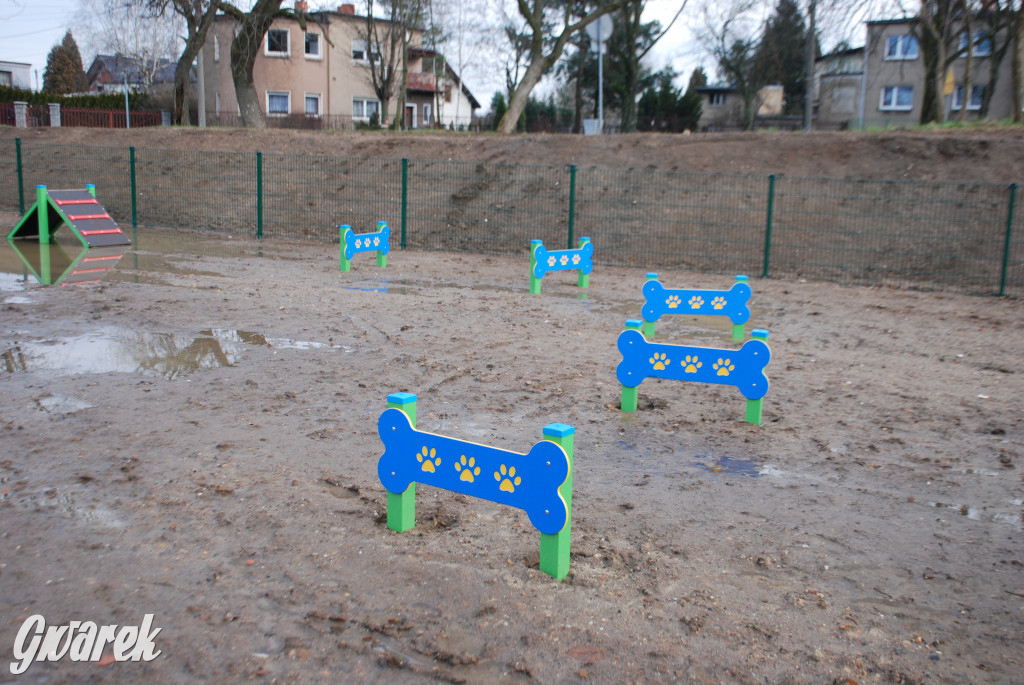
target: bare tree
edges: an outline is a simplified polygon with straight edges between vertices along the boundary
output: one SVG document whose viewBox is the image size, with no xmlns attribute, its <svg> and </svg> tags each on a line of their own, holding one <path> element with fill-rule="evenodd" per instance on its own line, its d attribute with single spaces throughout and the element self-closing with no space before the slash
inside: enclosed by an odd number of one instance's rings
<svg viewBox="0 0 1024 685">
<path fill-rule="evenodd" d="M 488 35 L 486 23 L 486 13 L 479 0 L 442 0 L 430 3 L 435 25 L 440 29 L 439 43 L 444 49 L 444 61 L 452 66 L 460 79 L 464 79 L 469 65 L 475 63 L 485 47 Z M 456 97 L 454 118 L 457 122 L 460 117 L 461 97 Z M 460 88 L 462 84 L 452 84 Z"/>
<path fill-rule="evenodd" d="M 396 110 L 392 124 L 393 128 L 403 128 L 409 51 L 415 32 L 421 31 L 425 16 L 424 0 L 381 0 L 386 19 L 375 17 L 374 0 L 367 0 L 365 27 L 359 31 L 360 39 L 364 41 L 369 67 L 371 85 L 380 102 L 380 120 L 385 123 L 389 117 L 388 109 L 391 100 L 397 95 Z"/>
<path fill-rule="evenodd" d="M 180 18 L 163 13 L 144 2 L 127 2 L 123 0 L 84 0 L 84 8 L 88 14 L 91 30 L 88 35 L 97 52 L 112 53 L 116 56 L 127 57 L 137 72 L 139 81 L 136 85 L 145 91 L 149 90 L 158 72 L 177 51 L 177 35 L 181 27 Z"/>
<path fill-rule="evenodd" d="M 763 84 L 758 81 L 753 65 L 753 60 L 764 23 L 752 16 L 755 10 L 763 9 L 759 0 L 734 0 L 726 4 L 706 2 L 702 8 L 704 30 L 699 35 L 706 49 L 716 61 L 719 73 L 738 91 L 743 101 L 743 127 L 747 130 L 753 127 L 754 116 L 759 105 L 758 92 Z"/>
<path fill-rule="evenodd" d="M 139 2 L 144 2 L 149 10 L 161 14 L 174 13 L 180 17 L 185 25 L 184 45 L 177 62 L 175 72 L 173 121 L 180 125 L 190 125 L 188 99 L 191 83 L 190 75 L 193 64 L 206 40 L 209 29 L 213 26 L 217 13 L 224 3 L 219 0 L 135 0 Z"/>
<path fill-rule="evenodd" d="M 498 131 L 502 133 L 512 133 L 533 89 L 544 75 L 556 64 L 571 36 L 602 16 L 622 7 L 628 0 L 609 0 L 599 3 L 598 8 L 587 13 L 580 19 L 574 19 L 573 10 L 577 0 L 517 0 L 518 11 L 526 22 L 529 38 L 528 59 L 525 71 L 511 95 L 507 110 L 498 126 Z M 556 21 L 561 27 L 560 33 L 554 34 Z"/>
</svg>

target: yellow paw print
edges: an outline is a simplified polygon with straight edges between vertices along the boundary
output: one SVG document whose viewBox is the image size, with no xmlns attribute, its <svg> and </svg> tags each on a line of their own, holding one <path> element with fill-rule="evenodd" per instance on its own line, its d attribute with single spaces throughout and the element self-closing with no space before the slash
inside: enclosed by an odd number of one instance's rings
<svg viewBox="0 0 1024 685">
<path fill-rule="evenodd" d="M 475 481 L 475 476 L 480 474 L 480 467 L 475 465 L 475 457 L 469 457 L 467 461 L 466 455 L 461 455 L 460 460 L 455 463 L 455 470 L 460 473 L 460 480 L 469 482 L 471 483 Z"/>
<path fill-rule="evenodd" d="M 666 301 L 668 308 L 673 309 L 677 308 L 681 303 L 681 299 L 676 295 L 671 295 Z"/>
<path fill-rule="evenodd" d="M 653 370 L 664 370 L 670 362 L 666 353 L 656 353 L 648 360 L 653 364 Z"/>
<path fill-rule="evenodd" d="M 726 299 L 722 296 L 718 296 L 713 299 L 711 304 L 715 310 L 721 310 L 727 303 Z"/>
<path fill-rule="evenodd" d="M 560 259 L 560 262 L 562 266 L 564 266 L 568 264 L 568 260 L 569 260 L 568 256 L 564 255 L 562 255 Z"/>
<path fill-rule="evenodd" d="M 357 239 L 355 242 L 355 246 L 356 248 L 360 248 L 361 246 L 361 239 Z"/>
<path fill-rule="evenodd" d="M 574 254 L 572 258 L 572 262 L 574 265 L 578 265 L 580 261 L 580 257 L 578 254 Z"/>
<path fill-rule="evenodd" d="M 507 468 L 503 463 L 498 471 L 494 472 L 495 481 L 500 481 L 499 490 L 511 493 L 514 492 L 515 487 L 521 484 L 521 477 L 516 476 L 516 468 L 513 466 Z"/>
<path fill-rule="evenodd" d="M 373 244 L 375 247 L 379 245 L 380 240 L 379 237 L 375 237 L 373 241 Z"/>
<path fill-rule="evenodd" d="M 420 452 L 416 455 L 418 460 L 421 464 L 421 470 L 425 472 L 435 473 L 437 471 L 435 467 L 441 465 L 441 458 L 436 457 L 436 449 L 423 446 Z"/>
<path fill-rule="evenodd" d="M 693 295 L 688 302 L 692 310 L 693 309 L 699 309 L 703 306 L 704 302 L 702 297 L 698 295 Z"/>
<path fill-rule="evenodd" d="M 720 358 L 713 364 L 713 368 L 717 371 L 717 375 L 722 376 L 728 376 L 735 368 L 734 364 L 732 364 L 728 358 L 724 359 Z"/>
<path fill-rule="evenodd" d="M 700 362 L 698 356 L 694 355 L 687 355 L 682 363 L 683 364 L 685 373 L 696 373 L 702 366 L 702 362 Z"/>
<path fill-rule="evenodd" d="M 552 267 L 555 266 L 556 262 L 556 257 L 551 255 L 548 259 L 548 265 Z"/>
</svg>

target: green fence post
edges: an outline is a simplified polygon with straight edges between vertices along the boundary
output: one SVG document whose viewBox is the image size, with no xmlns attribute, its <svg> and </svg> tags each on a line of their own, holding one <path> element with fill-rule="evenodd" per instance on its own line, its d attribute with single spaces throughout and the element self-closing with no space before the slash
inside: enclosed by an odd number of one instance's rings
<svg viewBox="0 0 1024 685">
<path fill-rule="evenodd" d="M 415 527 L 415 489 L 416 483 L 412 482 L 404 493 L 398 494 L 387 492 L 387 525 L 389 529 L 398 532 L 403 532 Z M 397 408 L 408 417 L 413 428 L 416 426 L 416 394 L 400 392 L 387 396 L 388 408 Z"/>
<path fill-rule="evenodd" d="M 263 175 L 262 152 L 256 151 L 256 174 L 257 196 L 257 238 L 262 240 L 263 234 Z"/>
<path fill-rule="evenodd" d="M 569 571 L 570 561 L 570 543 L 572 508 L 573 469 L 574 453 L 574 439 L 575 427 L 564 424 L 554 423 L 543 427 L 544 439 L 559 445 L 566 453 L 569 463 L 569 472 L 565 481 L 559 488 L 559 492 L 566 504 L 567 512 L 566 521 L 562 530 L 554 534 L 541 534 L 539 565 L 539 569 L 557 580 L 563 580 Z"/>
<path fill-rule="evenodd" d="M 650 340 L 654 340 L 656 327 L 656 323 L 643 320 L 643 333 L 644 337 Z M 658 280 L 658 274 L 654 272 L 648 272 L 646 275 L 646 281 Z"/>
<path fill-rule="evenodd" d="M 129 146 L 130 170 L 130 183 L 132 215 L 132 229 L 137 228 L 137 194 L 136 171 L 136 150 L 134 146 Z"/>
<path fill-rule="evenodd" d="M 19 213 L 24 216 L 25 212 L 24 191 L 23 186 L 24 182 L 23 177 L 23 169 L 21 143 L 20 137 L 15 139 L 16 151 L 17 177 L 18 187 Z"/>
<path fill-rule="evenodd" d="M 401 230 L 400 247 L 402 250 L 406 249 L 407 241 L 407 217 L 408 195 L 408 158 L 402 158 L 401 177 Z"/>
<path fill-rule="evenodd" d="M 1004 296 L 1007 277 L 1008 266 L 1011 248 L 1012 228 L 1015 209 L 1015 201 L 1018 184 L 1011 184 L 1009 187 L 1009 196 L 1008 211 L 1004 243 L 1004 249 L 1001 272 L 999 296 Z"/>
<path fill-rule="evenodd" d="M 620 409 L 624 412 L 633 412 L 637 410 L 638 404 L 638 393 L 639 385 L 633 388 L 622 386 Z M 625 323 L 626 330 L 635 330 L 640 331 L 642 326 L 642 320 L 627 320 Z"/>
<path fill-rule="evenodd" d="M 775 188 L 776 175 L 773 174 L 769 176 L 769 184 L 766 225 L 763 270 L 762 277 L 769 278 L 770 260 L 771 236 L 773 219 Z"/>
<path fill-rule="evenodd" d="M 576 165 L 570 165 L 570 179 L 569 202 L 568 225 L 568 232 L 567 249 L 573 249 L 574 230 L 575 210 L 576 182 L 577 169 Z"/>
</svg>

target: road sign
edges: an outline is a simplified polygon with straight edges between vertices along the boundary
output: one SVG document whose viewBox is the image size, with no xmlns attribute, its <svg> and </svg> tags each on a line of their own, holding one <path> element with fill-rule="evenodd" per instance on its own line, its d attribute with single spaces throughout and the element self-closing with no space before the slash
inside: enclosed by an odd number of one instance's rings
<svg viewBox="0 0 1024 685">
<path fill-rule="evenodd" d="M 600 45 L 606 42 L 611 36 L 613 28 L 613 23 L 611 18 L 607 13 L 595 21 L 586 26 L 585 30 L 591 39 L 591 50 L 597 52 Z"/>
</svg>

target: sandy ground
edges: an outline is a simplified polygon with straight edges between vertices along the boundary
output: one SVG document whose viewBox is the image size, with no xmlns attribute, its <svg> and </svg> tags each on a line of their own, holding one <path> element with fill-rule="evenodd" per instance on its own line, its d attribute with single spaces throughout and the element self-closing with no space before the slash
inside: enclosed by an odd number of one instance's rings
<svg viewBox="0 0 1024 685">
<path fill-rule="evenodd" d="M 394 251 L 384 271 L 360 254 L 348 275 L 338 273 L 336 246 L 247 242 L 152 230 L 98 284 L 48 288 L 22 283 L 20 266 L 5 246 L 0 313 L 0 521 L 0 682 L 391 682 L 1014 683 L 1024 668 L 1024 432 L 1020 410 L 1024 302 L 998 299 L 753 278 L 752 326 L 770 329 L 770 383 L 761 427 L 743 421 L 744 400 L 734 387 L 645 381 L 635 415 L 620 413 L 616 341 L 625 319 L 639 317 L 644 270 L 597 268 L 585 293 L 568 272 L 548 275 L 541 295 L 530 295 L 523 259 Z M 526 453 L 551 421 L 576 426 L 571 571 L 561 584 L 537 570 L 538 534 L 521 511 L 421 485 L 415 530 L 396 535 L 384 523 L 386 496 L 375 471 L 383 447 L 375 429 L 389 392 L 418 394 L 418 428 Z M 38 663 L 19 679 L 8 674 L 16 633 L 31 614 L 57 625 L 74 620 L 136 625 L 151 612 L 161 656 L 150 663 Z M 680 316 L 659 321 L 657 341 L 734 349 L 725 321 Z M 660 278 L 669 287 L 729 288 L 732 277 L 665 271 Z"/>
</svg>

